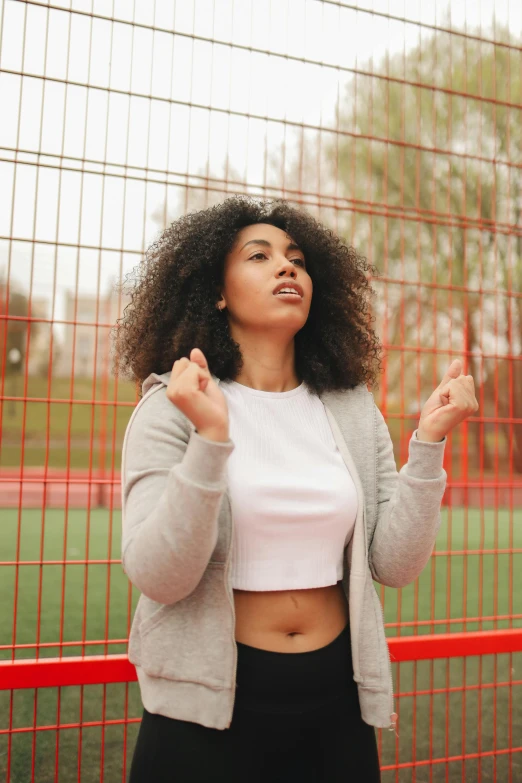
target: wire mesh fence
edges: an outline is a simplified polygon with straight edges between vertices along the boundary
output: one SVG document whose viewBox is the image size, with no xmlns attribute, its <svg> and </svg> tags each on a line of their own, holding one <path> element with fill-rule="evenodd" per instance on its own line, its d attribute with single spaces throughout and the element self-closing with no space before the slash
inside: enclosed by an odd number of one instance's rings
<svg viewBox="0 0 522 783">
<path fill-rule="evenodd" d="M 474 378 L 480 410 L 448 437 L 445 460 L 448 481 L 439 535 L 431 561 L 415 584 L 398 590 L 380 587 L 393 666 L 399 733 L 378 731 L 383 782 L 522 781 L 522 161 L 522 8 L 510 2 L 425 3 L 411 1 L 223 0 L 71 0 L 53 3 L 6 0 L 0 3 L 0 366 L 0 591 L 0 770 L 6 781 L 124 781 L 142 707 L 132 669 L 126 660 L 126 642 L 137 597 L 120 566 L 120 455 L 125 427 L 138 397 L 132 384 L 111 375 L 111 330 L 130 298 L 118 285 L 166 224 L 184 213 L 212 205 L 232 193 L 288 198 L 330 226 L 379 268 L 373 314 L 387 352 L 376 399 L 390 427 L 398 466 L 404 464 L 421 407 L 452 358 L 461 358 Z"/>
</svg>

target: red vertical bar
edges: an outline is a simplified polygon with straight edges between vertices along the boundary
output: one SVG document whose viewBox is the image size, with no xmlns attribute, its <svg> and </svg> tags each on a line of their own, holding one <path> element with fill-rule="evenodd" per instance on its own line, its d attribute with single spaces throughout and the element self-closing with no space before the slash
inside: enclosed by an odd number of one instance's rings
<svg viewBox="0 0 522 783">
<path fill-rule="evenodd" d="M 405 243 L 405 226 L 404 215 L 405 199 L 404 195 L 405 181 L 406 109 L 406 86 L 403 81 L 400 90 L 400 139 L 402 143 L 399 149 L 399 202 L 401 210 L 400 229 L 400 251 L 401 269 L 400 292 L 400 411 L 400 443 L 405 444 L 405 399 L 406 395 L 405 382 L 405 373 L 406 369 L 405 354 L 406 341 L 405 330 L 405 300 L 406 294 Z M 402 588 L 397 588 L 397 635 L 400 636 L 402 631 Z M 406 80 L 406 51 L 405 30 L 403 24 L 402 78 Z M 396 761 L 398 764 L 400 757 L 400 732 L 396 732 L 395 740 L 396 752 Z M 400 663 L 397 667 L 397 688 L 400 692 L 400 681 L 401 667 Z M 408 455 L 401 455 L 401 463 L 407 461 Z M 399 769 L 397 768 L 396 775 L 398 780 Z M 400 719 L 400 710 L 397 710 L 398 714 Z"/>
<path fill-rule="evenodd" d="M 484 511 L 484 496 L 482 492 L 481 496 L 480 535 L 479 548 L 481 552 L 479 556 L 479 603 L 478 613 L 481 618 L 483 614 L 483 576 L 484 562 L 482 552 L 484 545 L 485 534 Z M 477 746 L 478 756 L 477 761 L 478 783 L 480 783 L 482 776 L 482 676 L 483 659 L 481 656 L 479 660 L 478 721 L 478 741 Z M 481 339 L 483 336 L 483 297 L 482 293 L 483 255 L 482 232 L 479 232 L 479 265 L 481 300 L 480 312 L 481 318 Z M 479 161 L 479 174 L 477 186 L 477 218 L 481 218 L 482 210 L 482 161 Z M 482 136 L 482 102 L 480 102 L 480 119 L 478 148 L 481 156 L 483 151 Z M 482 59 L 478 71 L 478 92 L 482 97 Z M 483 461 L 483 440 L 481 446 L 481 474 L 484 468 Z M 480 20 L 479 31 L 482 36 L 482 25 Z M 479 624 L 482 630 L 482 620 Z M 484 344 L 482 339 L 480 344 Z"/>
<path fill-rule="evenodd" d="M 98 275 L 95 322 L 95 345 L 93 375 L 93 400 L 97 399 L 98 389 L 99 364 L 101 367 L 101 396 L 103 401 L 107 400 L 108 369 L 107 364 L 107 350 L 104 350 L 100 362 L 98 358 L 100 310 L 101 290 L 100 292 L 102 257 L 100 249 L 98 257 Z M 101 405 L 99 430 L 100 434 L 99 449 L 99 460 L 97 472 L 99 479 L 103 482 L 105 478 L 105 447 L 107 435 L 107 405 Z M 104 781 L 105 741 L 106 701 L 106 686 L 104 683 L 102 701 L 102 715 L 100 761 L 100 781 Z M 105 639 L 109 639 L 109 619 L 111 576 L 111 567 L 108 563 L 106 575 L 105 622 Z M 105 193 L 106 175 L 102 175 L 102 190 L 100 220 L 98 242 L 101 249 L 103 242 L 104 211 L 106 200 Z M 108 93 L 104 140 L 103 160 L 107 161 L 107 152 L 109 123 L 112 95 Z M 114 55 L 114 22 L 110 22 L 110 56 L 108 70 L 108 86 L 111 87 L 112 66 Z M 105 485 L 101 482 L 96 498 L 98 507 L 107 507 Z M 106 291 L 104 295 L 103 320 L 107 324 L 110 319 L 110 294 Z M 110 560 L 111 554 L 112 526 L 112 513 L 110 513 L 108 527 L 108 548 L 107 559 Z M 89 485 L 89 515 L 92 493 Z M 92 405 L 92 421 L 95 414 L 95 406 Z M 92 428 L 92 441 L 94 436 L 94 422 Z M 85 606 L 85 619 L 87 611 Z M 150 137 L 150 125 L 148 137 Z M 105 347 L 105 338 L 103 343 Z"/>
<path fill-rule="evenodd" d="M 507 278 L 506 319 L 509 361 L 507 365 L 508 379 L 508 415 L 510 421 L 507 428 L 508 436 L 508 478 L 510 487 L 509 496 L 509 534 L 508 547 L 510 551 L 508 562 L 508 602 L 509 628 L 513 628 L 513 596 L 514 592 L 513 575 L 514 522 L 513 493 L 513 419 L 515 414 L 514 403 L 513 357 L 515 352 L 514 348 L 512 310 L 514 301 L 513 296 L 513 279 L 512 275 L 514 259 L 512 249 L 514 236 L 510 234 L 507 238 Z M 511 752 L 513 746 L 513 656 L 510 652 L 508 660 L 509 679 L 508 694 L 508 748 Z M 508 162 L 511 161 L 511 111 L 509 107 L 506 111 L 506 151 Z M 511 49 L 505 55 L 507 100 L 511 104 Z M 511 166 L 507 165 L 507 197 L 509 201 L 518 197 L 517 190 L 512 194 Z M 508 752 L 508 783 L 513 783 L 513 753 Z M 509 10 L 508 12 L 508 28 L 509 24 Z"/>
<path fill-rule="evenodd" d="M 82 169 L 81 178 L 80 205 L 79 203 L 80 219 L 78 224 L 76 278 L 74 297 L 74 312 L 73 345 L 71 365 L 70 390 L 70 399 L 74 400 L 74 385 L 76 369 L 76 332 L 78 305 L 80 258 L 82 215 L 84 192 L 84 170 Z M 86 532 L 85 561 L 89 559 L 90 506 L 91 495 L 90 490 L 90 484 L 92 480 L 92 452 L 93 448 L 92 425 L 92 413 L 91 416 L 91 430 L 89 447 L 88 498 L 86 513 Z M 78 783 L 81 783 L 83 737 L 84 685 L 80 689 L 80 695 L 78 745 L 77 769 Z M 85 652 L 86 602 L 86 596 L 88 580 L 88 564 L 84 568 L 84 581 L 82 627 L 82 656 Z M 71 440 L 71 426 L 73 410 L 72 402 L 69 407 L 67 443 L 68 447 L 67 460 L 67 478 L 69 479 L 70 472 Z M 64 561 L 66 556 L 69 518 L 68 514 L 69 504 L 69 481 L 67 487 L 65 505 L 64 550 Z M 93 26 L 92 17 L 89 21 L 89 40 L 88 73 L 86 82 L 89 86 L 92 56 Z M 88 87 L 84 127 L 83 150 L 82 158 L 86 156 L 87 134 L 90 92 Z M 65 579 L 66 575 L 64 567 L 62 579 L 63 590 L 62 598 L 61 635 L 63 632 L 63 628 L 65 601 Z M 96 355 L 93 366 L 96 367 Z"/>
<path fill-rule="evenodd" d="M 450 502 L 447 507 L 446 549 L 448 553 L 445 558 L 446 572 L 446 632 L 450 632 L 451 604 L 452 535 L 453 507 L 450 494 Z M 451 226 L 448 230 L 449 252 L 448 268 L 449 276 L 448 306 L 449 320 L 449 346 L 450 358 L 448 364 L 452 361 L 455 355 L 454 351 L 452 322 L 453 306 L 453 230 Z M 446 760 L 450 755 L 449 743 L 450 739 L 450 685 L 451 681 L 450 664 L 450 659 L 446 658 L 445 665 L 446 691 L 445 696 L 445 752 Z M 452 214 L 453 208 L 451 193 L 452 189 L 451 174 L 451 160 L 448 156 L 445 162 L 447 167 L 446 200 L 445 209 L 448 214 Z M 448 151 L 452 146 L 452 96 L 448 95 L 445 101 L 447 108 L 446 143 Z M 449 70 L 451 82 L 449 87 L 453 88 L 453 37 L 449 35 Z M 448 481 L 452 482 L 453 462 L 450 458 L 447 465 Z M 448 783 L 450 767 L 447 760 L 445 765 L 445 779 Z M 449 27 L 452 28 L 451 17 L 451 6 L 448 6 Z M 466 360 L 463 356 L 463 370 Z M 445 368 L 441 368 L 441 373 L 445 371 Z M 453 431 L 451 440 L 453 444 Z"/>
<path fill-rule="evenodd" d="M 29 314 L 31 311 L 32 292 L 35 256 L 38 201 L 42 196 L 39 192 L 40 172 L 42 167 L 36 166 L 35 203 L 33 217 L 31 252 L 31 276 L 29 292 Z M 42 88 L 43 92 L 40 110 L 38 152 L 42 152 L 42 136 L 47 83 L 46 81 L 49 23 L 50 12 L 48 8 L 44 13 L 46 14 L 44 53 L 43 59 L 44 63 Z M 43 565 L 39 565 L 38 579 L 37 608 L 36 641 L 35 656 L 39 658 L 39 651 L 41 624 L 43 581 Z M 34 780 L 36 764 L 36 745 L 37 735 L 36 731 L 37 721 L 38 689 L 34 690 L 33 716 L 34 731 L 32 737 L 31 764 L 31 780 Z M 44 481 L 44 489 L 41 516 L 40 539 L 40 549 L 39 558 L 42 563 L 44 556 L 46 504 L 47 490 L 47 483 Z M 27 335 L 24 398 L 27 398 L 28 379 L 29 340 L 31 329 L 28 323 Z M 25 426 L 26 402 L 24 402 L 24 421 L 22 437 L 22 469 L 24 464 Z M 50 451 L 47 437 L 46 452 Z M 34 11 L 30 7 L 29 12 Z"/>
<path fill-rule="evenodd" d="M 356 131 L 358 124 L 358 76 L 357 61 L 358 55 L 356 51 L 355 60 L 355 68 L 353 76 L 353 95 L 352 118 L 352 127 L 354 135 L 351 145 L 350 170 L 351 175 L 350 188 L 350 194 L 352 198 L 357 193 L 356 186 L 357 152 L 357 138 Z M 351 224 L 350 241 L 353 241 L 356 229 L 356 210 L 351 210 Z M 358 11 L 355 10 L 355 24 L 357 27 Z"/>
<path fill-rule="evenodd" d="M 499 296 L 495 294 L 494 301 L 495 318 L 494 322 L 495 338 L 495 382 L 494 386 L 495 408 L 495 463 L 494 468 L 496 485 L 495 490 L 494 517 L 494 576 L 493 581 L 494 621 L 494 629 L 498 627 L 497 621 L 498 611 L 498 579 L 499 517 L 498 513 L 499 501 L 499 491 L 498 487 L 499 473 L 499 430 L 498 419 L 500 414 L 498 394 L 499 384 L 499 360 L 500 352 L 499 348 L 498 331 L 499 324 L 498 307 Z M 497 750 L 497 691 L 498 659 L 495 653 L 493 664 L 494 668 L 493 675 L 493 751 Z M 497 220 L 497 164 L 495 160 L 492 165 L 493 171 L 493 182 L 491 202 L 491 217 L 494 226 Z M 499 279 L 498 274 L 498 249 L 497 234 L 496 229 L 493 233 L 494 277 L 496 286 Z M 492 97 L 496 99 L 496 61 L 497 47 L 493 45 Z M 496 103 L 492 103 L 493 137 L 496 141 L 497 135 L 497 120 Z M 493 779 L 497 780 L 497 754 L 493 753 Z M 493 17 L 493 38 L 496 39 L 496 26 L 495 17 Z"/>
<path fill-rule="evenodd" d="M 19 570 L 21 535 L 21 517 L 23 482 L 24 450 L 24 434 L 22 430 L 21 439 L 21 453 L 20 476 L 15 563 L 15 577 L 12 634 L 12 661 L 16 656 L 16 646 L 18 611 L 19 575 Z M 18 168 L 16 155 L 15 159 L 11 202 L 12 206 L 9 234 L 10 238 L 7 263 L 5 305 L 3 309 L 8 319 L 9 313 L 11 269 L 14 229 L 15 207 L 15 198 Z M 11 779 L 14 693 L 12 690 L 10 696 L 9 713 L 7 759 L 7 780 Z M 16 133 L 16 147 L 18 151 L 20 141 L 21 114 L 24 84 L 24 77 L 20 75 L 20 94 Z M 22 71 L 25 58 L 25 49 L 27 18 L 27 7 L 23 8 L 23 15 Z M 2 366 L 6 368 L 7 346 L 7 334 L 10 322 L 6 319 L 4 331 L 3 362 Z M 5 392 L 5 373 L 2 373 L 2 396 Z M 4 10 L 3 5 L 1 10 L 3 22 Z M 0 417 L 0 427 L 3 422 Z M 0 413 L 4 407 L 0 406 Z"/>
<path fill-rule="evenodd" d="M 434 339 L 433 346 L 435 360 L 432 364 L 432 388 L 436 387 L 438 383 L 437 323 L 436 319 L 437 289 L 436 268 L 437 246 L 437 226 L 434 221 L 432 228 L 433 267 L 432 276 L 432 319 Z M 430 765 L 430 783 L 433 779 L 433 719 L 434 705 L 433 701 L 434 679 L 434 662 L 432 661 L 430 667 L 430 725 L 429 729 L 430 743 L 429 755 Z M 436 214 L 437 204 L 437 189 L 436 170 L 437 154 L 434 150 L 432 157 L 432 189 L 431 200 L 433 213 Z M 435 619 L 436 571 L 436 558 L 431 557 L 431 619 Z M 432 144 L 435 151 L 437 144 L 437 115 L 435 101 L 432 102 Z M 437 73 L 437 48 L 434 46 L 433 52 L 434 60 L 432 72 Z M 434 632 L 435 628 L 432 624 L 430 632 Z M 437 544 L 435 543 L 434 551 L 437 552 Z M 449 441 L 446 448 L 450 446 Z"/>
<path fill-rule="evenodd" d="M 128 712 L 129 700 L 129 685 L 125 684 L 124 712 L 123 758 L 122 773 L 122 783 L 126 783 L 127 735 L 129 716 Z M 132 584 L 128 580 L 127 589 L 126 622 L 126 634 L 129 638 L 132 619 Z M 127 165 L 129 161 L 129 136 L 131 97 L 129 96 L 127 103 L 127 129 L 125 155 L 124 160 Z M 121 226 L 120 244 L 121 248 L 119 272 L 119 280 L 123 279 L 123 250 L 125 243 L 124 219 Z M 130 60 L 132 64 L 134 62 L 135 28 L 134 23 L 132 26 Z M 127 199 L 127 178 L 125 178 L 124 183 L 122 214 L 125 215 Z M 119 375 L 115 376 L 115 389 L 114 394 L 116 401 L 118 398 L 118 389 Z M 118 302 L 118 316 L 121 312 L 121 290 L 120 288 Z M 136 13 L 135 0 L 133 0 L 132 22 L 134 22 Z M 175 9 L 174 7 L 173 24 L 173 31 L 175 28 Z M 169 138 L 169 154 L 170 152 L 170 136 Z M 129 91 L 132 85 L 129 81 Z M 173 57 L 174 55 L 174 42 L 173 44 Z M 116 426 L 116 418 L 113 426 Z M 114 448 L 113 450 L 113 461 L 114 459 Z M 171 80 L 171 90 L 172 88 L 172 78 Z"/>
<path fill-rule="evenodd" d="M 415 357 L 416 397 L 416 417 L 421 408 L 421 384 L 422 362 L 420 349 L 421 345 L 422 312 L 421 301 L 422 297 L 421 228 L 420 212 L 421 206 L 421 152 L 417 148 L 415 156 L 415 212 L 417 217 L 416 230 L 416 258 L 417 264 L 416 297 L 416 345 L 417 349 Z M 415 765 L 417 758 L 417 681 L 418 671 L 417 662 L 413 661 L 412 730 L 412 761 Z M 416 89 L 416 143 L 421 144 L 421 112 L 422 90 Z M 414 635 L 418 635 L 419 605 L 419 580 L 417 579 L 414 586 L 414 596 L 413 631 Z M 421 28 L 418 26 L 418 54 L 416 79 L 420 82 L 421 60 Z M 416 765 L 412 772 L 412 783 L 416 783 Z M 418 422 L 414 421 L 409 430 L 416 428 Z"/>
<path fill-rule="evenodd" d="M 62 201 L 62 170 L 60 167 L 55 237 L 53 281 L 53 298 L 51 310 L 51 321 L 54 321 L 56 301 L 56 288 L 58 276 L 57 262 L 58 258 L 58 244 L 60 236 L 60 209 Z M 50 361 L 48 367 L 47 390 L 48 403 L 47 408 L 47 438 L 44 477 L 46 478 L 48 474 L 49 457 L 50 451 L 49 437 L 51 429 L 51 407 L 50 402 L 52 393 L 53 351 L 53 345 L 54 331 L 51 324 L 50 345 Z M 69 85 L 67 82 L 64 86 L 64 106 L 63 121 L 61 133 L 61 155 L 63 160 L 65 149 L 65 132 L 68 110 Z M 61 593 L 60 631 L 59 637 L 61 643 L 63 640 L 65 582 L 65 564 L 62 568 Z M 72 15 L 68 14 L 67 41 L 66 48 L 67 54 L 65 79 L 69 78 L 71 47 L 71 35 Z M 60 738 L 60 731 L 57 727 L 55 738 L 55 761 L 54 782 L 59 783 Z M 59 726 L 61 714 L 61 700 L 62 692 L 59 686 L 57 692 L 56 725 Z M 45 514 L 47 482 L 44 486 L 44 512 Z M 59 654 L 61 658 L 63 648 L 60 643 Z M 66 544 L 64 544 L 64 560 L 66 555 Z"/>
<path fill-rule="evenodd" d="M 462 446 L 460 450 L 460 472 L 461 478 L 465 485 L 463 499 L 463 551 L 467 552 L 469 543 L 468 516 L 468 487 L 469 475 L 467 454 L 468 450 L 467 428 L 462 429 Z M 469 237 L 467 230 L 462 228 L 463 239 L 462 243 L 463 251 L 463 267 L 462 282 L 466 292 L 463 298 L 464 308 L 464 347 L 469 348 L 469 332 L 468 328 L 469 318 L 469 301 L 467 293 L 468 285 L 467 258 L 467 245 Z M 462 694 L 461 717 L 461 750 L 463 757 L 461 765 L 461 782 L 466 783 L 466 751 L 467 729 L 466 693 L 464 690 Z M 463 558 L 462 615 L 465 621 L 467 615 L 468 585 L 468 556 L 466 553 Z M 461 212 L 466 218 L 468 214 L 467 195 L 467 161 L 466 157 L 463 161 L 463 176 L 462 181 L 463 187 Z M 463 99 L 463 122 L 465 151 L 468 151 L 468 126 L 467 121 L 468 101 Z M 468 39 L 463 41 L 464 51 L 464 90 L 468 93 L 468 73 L 467 69 Z M 464 687 L 467 681 L 467 660 L 463 657 L 462 666 L 462 682 Z M 463 631 L 467 626 L 464 621 Z"/>
</svg>

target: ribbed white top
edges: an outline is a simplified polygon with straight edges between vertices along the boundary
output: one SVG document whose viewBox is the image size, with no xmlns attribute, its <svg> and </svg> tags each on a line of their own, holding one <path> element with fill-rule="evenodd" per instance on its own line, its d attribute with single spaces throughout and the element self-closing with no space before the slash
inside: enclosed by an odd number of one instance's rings
<svg viewBox="0 0 522 783">
<path fill-rule="evenodd" d="M 301 589 L 331 585 L 342 579 L 344 549 L 352 536 L 357 510 L 357 496 L 354 483 L 334 440 L 323 403 L 304 383 L 288 392 L 273 392 L 256 390 L 233 381 L 221 381 L 220 387 L 225 395 L 229 409 L 230 437 L 236 446 L 228 459 L 227 467 L 234 531 L 232 558 L 232 584 L 234 588 L 253 591 Z"/>
</svg>

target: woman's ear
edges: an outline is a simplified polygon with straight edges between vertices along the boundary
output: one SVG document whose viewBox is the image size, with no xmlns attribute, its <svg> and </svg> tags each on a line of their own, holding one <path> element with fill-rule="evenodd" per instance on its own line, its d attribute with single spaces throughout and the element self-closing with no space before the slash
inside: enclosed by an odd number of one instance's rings
<svg viewBox="0 0 522 783">
<path fill-rule="evenodd" d="M 216 290 L 216 294 L 218 298 L 218 300 L 216 303 L 216 308 L 219 310 L 224 310 L 226 306 L 226 303 L 221 290 L 219 288 Z"/>
</svg>

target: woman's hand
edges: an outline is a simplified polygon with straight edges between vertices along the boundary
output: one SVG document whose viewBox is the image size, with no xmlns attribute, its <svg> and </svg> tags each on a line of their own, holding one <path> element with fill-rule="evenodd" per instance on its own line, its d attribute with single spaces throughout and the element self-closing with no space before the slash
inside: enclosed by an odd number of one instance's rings
<svg viewBox="0 0 522 783">
<path fill-rule="evenodd" d="M 167 398 L 190 419 L 201 436 L 218 441 L 227 441 L 229 437 L 229 423 L 227 403 L 223 393 L 211 376 L 205 356 L 199 348 L 193 348 L 190 353 L 190 359 L 185 357 L 175 361 L 167 389 Z"/>
<path fill-rule="evenodd" d="M 452 362 L 447 372 L 439 385 L 425 403 L 421 412 L 417 436 L 419 440 L 440 441 L 455 427 L 478 410 L 479 406 L 475 396 L 474 381 L 472 375 L 462 375 L 462 362 L 458 359 Z"/>
</svg>

